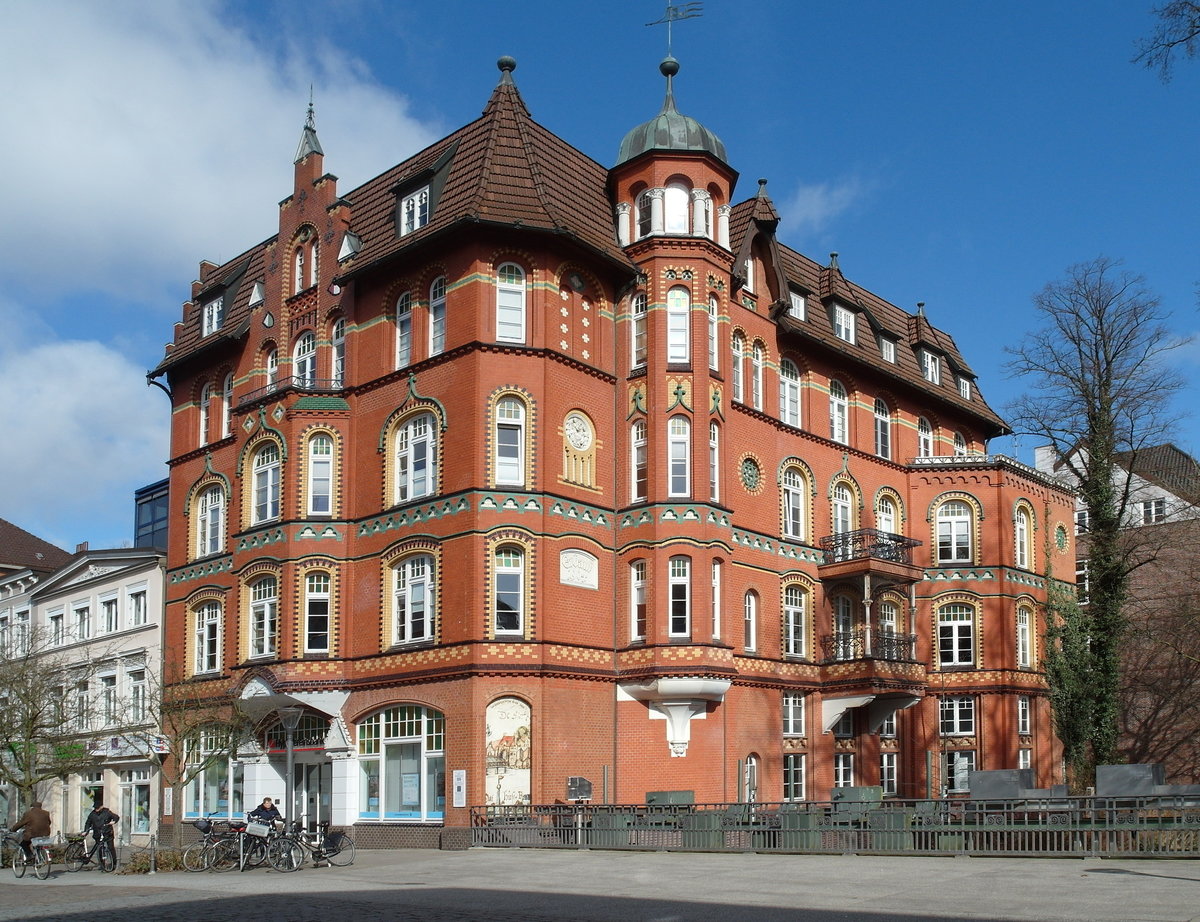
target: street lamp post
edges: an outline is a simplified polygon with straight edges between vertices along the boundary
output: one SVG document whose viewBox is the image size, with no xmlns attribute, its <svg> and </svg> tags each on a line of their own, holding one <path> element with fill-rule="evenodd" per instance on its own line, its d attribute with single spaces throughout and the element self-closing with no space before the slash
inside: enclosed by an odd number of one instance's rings
<svg viewBox="0 0 1200 922">
<path fill-rule="evenodd" d="M 294 797 L 294 734 L 299 724 L 303 711 L 301 707 L 291 706 L 279 708 L 280 721 L 285 731 L 287 755 L 285 789 L 286 818 L 289 823 L 296 819 Z"/>
</svg>

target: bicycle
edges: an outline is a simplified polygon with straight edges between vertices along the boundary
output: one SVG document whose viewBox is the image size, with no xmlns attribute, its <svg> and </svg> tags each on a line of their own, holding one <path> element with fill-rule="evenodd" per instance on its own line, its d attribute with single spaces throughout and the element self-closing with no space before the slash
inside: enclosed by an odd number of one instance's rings
<svg viewBox="0 0 1200 922">
<path fill-rule="evenodd" d="M 239 867 L 243 870 L 262 866 L 270 861 L 271 845 L 278 837 L 274 827 L 264 824 L 241 822 L 229 823 L 229 830 L 208 849 L 208 866 L 215 871 L 227 871 Z"/>
<path fill-rule="evenodd" d="M 53 841 L 51 837 L 38 837 L 30 839 L 30 849 L 32 853 L 32 859 L 27 857 L 21 843 L 21 837 L 16 835 L 8 834 L 8 843 L 15 847 L 11 859 L 11 864 L 15 877 L 19 879 L 24 877 L 27 867 L 32 864 L 35 874 L 38 879 L 44 880 L 48 878 L 51 870 L 51 859 L 50 846 Z"/>
<path fill-rule="evenodd" d="M 214 821 L 210 818 L 217 814 L 213 813 L 195 820 L 191 824 L 202 834 L 202 838 L 186 847 L 182 855 L 182 861 L 185 869 L 194 872 L 206 870 L 210 867 L 214 854 L 214 846 L 229 834 L 229 822 Z"/>
<path fill-rule="evenodd" d="M 117 866 L 117 858 L 112 836 L 102 836 L 101 840 L 89 850 L 86 844 L 86 834 L 67 834 L 68 844 L 64 854 L 64 860 L 68 871 L 77 872 L 95 856 L 100 870 L 105 873 L 111 873 Z"/>
<path fill-rule="evenodd" d="M 301 828 L 300 822 L 293 822 L 286 835 L 279 837 L 270 852 L 271 865 L 275 870 L 286 872 L 298 870 L 304 863 L 310 853 L 315 867 L 323 861 L 335 866 L 347 866 L 353 863 L 356 855 L 356 847 L 352 839 L 343 832 L 328 833 L 329 822 L 320 822 L 314 835 Z"/>
</svg>

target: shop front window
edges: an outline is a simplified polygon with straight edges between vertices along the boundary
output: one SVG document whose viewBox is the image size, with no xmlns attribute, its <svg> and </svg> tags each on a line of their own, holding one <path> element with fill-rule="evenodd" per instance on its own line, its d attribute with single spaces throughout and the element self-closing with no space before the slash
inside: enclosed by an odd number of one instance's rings
<svg viewBox="0 0 1200 922">
<path fill-rule="evenodd" d="M 437 822 L 443 819 L 445 799 L 444 715 L 434 710 L 412 705 L 403 705 L 386 709 L 366 719 L 357 728 L 360 774 L 360 818 L 370 820 L 396 820 L 410 822 Z"/>
</svg>

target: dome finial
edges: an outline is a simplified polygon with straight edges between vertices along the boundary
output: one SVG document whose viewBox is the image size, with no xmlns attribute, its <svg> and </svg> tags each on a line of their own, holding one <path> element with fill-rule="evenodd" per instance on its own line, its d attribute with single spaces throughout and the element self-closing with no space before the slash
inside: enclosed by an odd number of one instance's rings
<svg viewBox="0 0 1200 922">
<path fill-rule="evenodd" d="M 501 71 L 502 75 L 500 82 L 503 85 L 515 85 L 511 75 L 516 68 L 517 64 L 515 58 L 508 55 L 503 55 L 497 61 L 497 67 Z"/>
</svg>

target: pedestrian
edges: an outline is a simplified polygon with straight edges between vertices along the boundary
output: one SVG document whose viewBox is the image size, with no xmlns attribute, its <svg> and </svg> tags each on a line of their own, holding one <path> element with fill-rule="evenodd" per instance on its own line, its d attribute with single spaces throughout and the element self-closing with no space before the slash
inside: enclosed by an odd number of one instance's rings
<svg viewBox="0 0 1200 922">
<path fill-rule="evenodd" d="M 282 815 L 269 796 L 264 798 L 261 804 L 247 814 L 247 818 L 257 820 L 269 824 L 282 821 Z"/>
<path fill-rule="evenodd" d="M 51 818 L 49 812 L 43 809 L 41 801 L 35 801 L 12 828 L 12 832 L 23 829 L 24 833 L 21 844 L 27 862 L 33 860 L 33 855 L 30 843 L 32 839 L 49 836 L 51 831 Z"/>
</svg>

